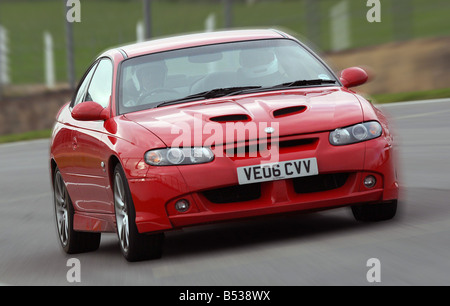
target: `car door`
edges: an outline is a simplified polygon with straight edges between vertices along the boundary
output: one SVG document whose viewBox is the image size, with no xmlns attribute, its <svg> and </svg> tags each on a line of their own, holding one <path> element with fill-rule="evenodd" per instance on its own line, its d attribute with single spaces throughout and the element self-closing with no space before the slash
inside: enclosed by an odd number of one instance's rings
<svg viewBox="0 0 450 306">
<path fill-rule="evenodd" d="M 77 163 L 75 159 L 76 147 L 76 138 L 74 138 L 74 129 L 81 123 L 73 119 L 70 113 L 72 108 L 83 101 L 88 87 L 99 62 L 95 61 L 87 71 L 81 80 L 70 106 L 68 114 L 63 117 L 63 126 L 62 130 L 64 130 L 65 139 L 63 152 L 59 154 L 57 158 L 58 166 L 63 174 L 67 189 L 72 200 L 74 202 L 79 198 L 79 192 L 77 186 L 79 179 Z"/>
<path fill-rule="evenodd" d="M 105 122 L 101 120 L 97 121 L 78 121 L 74 119 L 72 135 L 73 148 L 72 157 L 72 164 L 74 167 L 74 180 L 76 183 L 75 193 L 77 194 L 73 198 L 73 203 L 79 211 L 98 213 L 114 213 L 114 207 L 107 197 L 106 188 L 109 188 L 109 181 L 105 167 L 108 157 L 109 149 L 102 140 L 105 130 L 104 126 Z M 75 104 L 90 101 L 96 102 L 103 107 L 109 107 L 112 89 L 113 71 L 113 64 L 109 58 L 104 58 L 99 60 L 94 72 L 84 93 L 80 92 L 80 99 L 75 101 Z"/>
</svg>

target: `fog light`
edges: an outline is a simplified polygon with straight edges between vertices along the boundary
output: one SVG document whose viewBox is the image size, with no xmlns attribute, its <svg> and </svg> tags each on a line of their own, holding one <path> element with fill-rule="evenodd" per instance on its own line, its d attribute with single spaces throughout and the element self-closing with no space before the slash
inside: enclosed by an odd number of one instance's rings
<svg viewBox="0 0 450 306">
<path fill-rule="evenodd" d="M 179 212 L 183 213 L 187 211 L 189 209 L 190 205 L 188 201 L 184 199 L 180 200 L 175 203 L 175 209 Z"/>
<path fill-rule="evenodd" d="M 368 188 L 372 188 L 376 185 L 377 181 L 375 177 L 371 175 L 370 175 L 366 177 L 365 176 L 364 183 L 365 187 Z"/>
</svg>

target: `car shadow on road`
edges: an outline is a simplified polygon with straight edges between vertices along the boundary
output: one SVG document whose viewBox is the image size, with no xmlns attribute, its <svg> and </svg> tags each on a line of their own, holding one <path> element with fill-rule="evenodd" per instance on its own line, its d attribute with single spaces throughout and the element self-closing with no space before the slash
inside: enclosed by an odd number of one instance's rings
<svg viewBox="0 0 450 306">
<path fill-rule="evenodd" d="M 286 215 L 275 215 L 246 219 L 242 219 L 211 224 L 199 225 L 178 230 L 166 232 L 162 259 L 174 259 L 199 255 L 218 254 L 232 250 L 242 250 L 266 245 L 270 246 L 274 244 L 311 242 L 321 237 L 328 237 L 332 235 L 349 235 L 357 234 L 386 226 L 403 222 L 404 216 L 402 207 L 393 220 L 378 222 L 359 222 L 355 220 L 349 207 L 344 207 L 316 212 L 303 212 Z M 107 235 L 103 234 L 101 247 L 97 252 L 109 256 L 115 254 L 121 256 L 117 238 L 115 234 Z"/>
<path fill-rule="evenodd" d="M 357 233 L 364 229 L 380 226 L 384 223 L 393 221 L 387 221 L 380 223 L 363 223 L 355 221 L 349 208 L 341 208 L 328 211 L 282 215 L 266 216 L 255 218 L 230 221 L 212 224 L 200 225 L 179 230 L 166 232 L 162 259 L 173 259 L 199 255 L 218 254 L 235 249 L 242 250 L 259 246 L 290 242 L 310 241 L 324 235 Z M 109 256 L 115 254 L 121 257 L 117 237 L 112 234 L 102 236 L 102 244 L 97 252 Z"/>
<path fill-rule="evenodd" d="M 380 223 L 363 223 L 355 221 L 349 209 L 343 208 L 332 211 L 298 214 L 286 216 L 267 216 L 254 219 L 242 220 L 210 225 L 204 225 L 167 233 L 164 248 L 163 258 L 172 259 L 187 256 L 219 253 L 233 249 L 245 249 L 263 245 L 269 245 L 283 243 L 309 241 L 323 235 L 336 234 L 357 233 L 363 229 L 379 226 L 383 223 L 393 221 L 387 221 Z"/>
</svg>

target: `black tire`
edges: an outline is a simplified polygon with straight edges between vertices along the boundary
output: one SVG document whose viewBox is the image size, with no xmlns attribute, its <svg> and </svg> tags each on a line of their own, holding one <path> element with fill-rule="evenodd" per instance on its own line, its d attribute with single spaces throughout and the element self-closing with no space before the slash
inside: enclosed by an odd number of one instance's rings
<svg viewBox="0 0 450 306">
<path fill-rule="evenodd" d="M 78 232 L 73 229 L 74 210 L 72 202 L 66 188 L 65 183 L 58 168 L 56 168 L 54 173 L 53 188 L 53 193 L 55 213 L 56 225 L 58 239 L 63 250 L 68 254 L 74 254 L 88 252 L 97 250 L 100 245 L 101 233 L 85 232 Z"/>
<path fill-rule="evenodd" d="M 160 258 L 162 255 L 162 250 L 164 238 L 164 233 L 152 234 L 143 234 L 139 233 L 135 222 L 136 215 L 132 198 L 128 183 L 124 172 L 120 164 L 115 167 L 113 180 L 115 213 L 116 215 L 116 227 L 120 248 L 123 255 L 128 261 L 132 262 Z"/>
<path fill-rule="evenodd" d="M 351 207 L 354 216 L 357 221 L 370 222 L 385 221 L 394 218 L 396 214 L 397 210 L 397 200 L 375 204 L 356 205 Z"/>
</svg>

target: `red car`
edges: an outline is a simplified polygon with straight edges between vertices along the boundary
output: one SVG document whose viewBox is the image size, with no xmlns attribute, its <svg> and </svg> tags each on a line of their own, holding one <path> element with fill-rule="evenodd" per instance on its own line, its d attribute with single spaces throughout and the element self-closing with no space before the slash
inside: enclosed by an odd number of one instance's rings
<svg viewBox="0 0 450 306">
<path fill-rule="evenodd" d="M 367 73 L 359 68 L 346 68 L 338 78 L 320 58 L 294 37 L 276 30 L 241 30 L 194 34 L 156 40 L 111 49 L 98 57 L 81 80 L 72 100 L 60 109 L 52 135 L 50 158 L 58 236 L 63 249 L 70 254 L 98 249 L 102 232 L 117 232 L 123 256 L 130 261 L 161 257 L 164 232 L 198 224 L 273 214 L 316 210 L 350 206 L 357 220 L 374 221 L 390 219 L 396 214 L 398 187 L 393 155 L 393 138 L 384 115 L 369 102 L 349 89 L 368 81 Z"/>
</svg>

